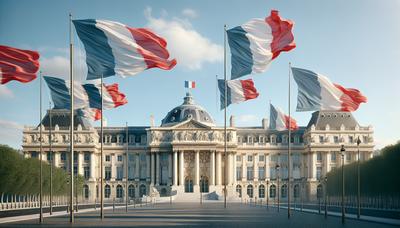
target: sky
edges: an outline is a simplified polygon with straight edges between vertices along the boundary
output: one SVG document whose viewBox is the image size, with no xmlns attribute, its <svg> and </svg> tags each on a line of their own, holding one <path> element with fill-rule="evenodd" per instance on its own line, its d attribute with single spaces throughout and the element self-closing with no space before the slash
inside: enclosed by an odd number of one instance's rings
<svg viewBox="0 0 400 228">
<path fill-rule="evenodd" d="M 279 10 L 281 17 L 293 20 L 295 25 L 293 30 L 297 47 L 289 52 L 284 52 L 273 61 L 266 72 L 244 77 L 253 79 L 260 96 L 254 100 L 232 105 L 228 109 L 228 115 L 235 115 L 237 126 L 261 126 L 262 118 L 269 118 L 269 101 L 288 112 L 288 86 L 289 62 L 294 66 L 311 70 L 323 74 L 336 83 L 349 88 L 358 88 L 369 100 L 353 113 L 361 126 L 373 126 L 376 149 L 400 140 L 400 101 L 400 76 L 400 13 L 400 1 L 347 0 L 329 1 L 312 0 L 296 1 L 246 0 L 215 1 L 211 0 L 193 1 L 174 0 L 166 1 L 124 1 L 120 0 L 106 1 L 84 0 L 56 1 L 0 0 L 0 44 L 25 49 L 37 50 L 41 53 L 40 61 L 42 74 L 66 78 L 69 74 L 69 12 L 76 19 L 104 19 L 121 22 L 132 27 L 148 27 L 167 40 L 171 57 L 177 59 L 178 65 L 170 71 L 151 69 L 131 77 L 110 77 L 105 80 L 106 84 L 119 83 L 121 91 L 127 95 L 128 105 L 104 111 L 108 126 L 124 126 L 126 121 L 131 126 L 150 126 L 150 115 L 154 116 L 157 126 L 171 109 L 181 104 L 186 91 L 184 87 L 184 80 L 196 81 L 196 88 L 191 91 L 196 102 L 209 112 L 219 126 L 223 126 L 223 111 L 219 110 L 219 94 L 216 89 L 216 76 L 223 78 L 224 23 L 228 29 L 242 24 L 254 18 L 266 18 L 272 9 Z M 21 148 L 23 126 L 35 126 L 40 121 L 39 100 L 39 79 L 25 85 L 15 81 L 0 86 L 0 144 L 7 144 L 16 148 Z M 87 69 L 85 63 L 83 45 L 73 31 L 75 56 L 74 62 L 77 80 L 85 80 Z M 312 112 L 296 112 L 297 86 L 292 78 L 291 103 L 292 115 L 302 127 L 310 120 Z M 50 105 L 49 89 L 43 84 L 43 114 Z M 230 65 L 230 52 L 227 46 L 227 71 L 229 79 Z"/>
</svg>

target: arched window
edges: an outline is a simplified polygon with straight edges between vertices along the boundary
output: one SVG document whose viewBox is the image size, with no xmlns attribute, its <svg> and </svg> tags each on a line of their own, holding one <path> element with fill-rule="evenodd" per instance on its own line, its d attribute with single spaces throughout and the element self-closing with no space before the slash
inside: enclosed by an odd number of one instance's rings
<svg viewBox="0 0 400 228">
<path fill-rule="evenodd" d="M 265 186 L 264 185 L 260 185 L 259 188 L 259 198 L 265 198 Z"/>
<path fill-rule="evenodd" d="M 106 198 L 110 198 L 111 193 L 111 189 L 109 185 L 107 184 L 105 187 L 104 197 Z"/>
<path fill-rule="evenodd" d="M 128 194 L 130 198 L 135 198 L 135 186 L 131 184 L 130 186 L 129 184 L 128 190 Z"/>
<path fill-rule="evenodd" d="M 294 186 L 294 198 L 298 198 L 300 195 L 300 188 L 298 184 L 297 184 L 295 185 Z"/>
<path fill-rule="evenodd" d="M 269 193 L 270 191 L 270 198 L 275 198 L 276 196 L 276 186 L 275 185 L 271 185 L 270 188 Z"/>
<path fill-rule="evenodd" d="M 117 185 L 116 192 L 116 197 L 119 198 L 123 198 L 123 187 L 121 185 Z"/>
<path fill-rule="evenodd" d="M 185 192 L 193 192 L 193 180 L 188 177 L 185 179 Z"/>
<path fill-rule="evenodd" d="M 204 176 L 202 176 L 200 180 L 200 192 L 209 192 L 209 185 L 208 178 Z"/>
<path fill-rule="evenodd" d="M 145 195 L 146 195 L 147 190 L 146 192 L 146 187 L 143 183 L 139 188 L 139 196 L 142 197 Z"/>
<path fill-rule="evenodd" d="M 83 188 L 84 194 L 84 198 L 87 199 L 89 198 L 89 189 L 88 185 L 84 185 Z"/>
<path fill-rule="evenodd" d="M 241 185 L 237 185 L 236 188 L 236 192 L 240 193 L 239 194 L 239 197 L 242 197 L 242 186 Z"/>
<path fill-rule="evenodd" d="M 323 187 L 320 183 L 317 187 L 317 198 L 322 198 L 323 194 Z"/>
<path fill-rule="evenodd" d="M 287 185 L 286 184 L 282 186 L 281 189 L 281 196 L 282 198 L 286 198 L 287 196 Z"/>
<path fill-rule="evenodd" d="M 251 185 L 250 184 L 247 188 L 247 195 L 251 198 L 253 198 L 253 186 Z"/>
</svg>

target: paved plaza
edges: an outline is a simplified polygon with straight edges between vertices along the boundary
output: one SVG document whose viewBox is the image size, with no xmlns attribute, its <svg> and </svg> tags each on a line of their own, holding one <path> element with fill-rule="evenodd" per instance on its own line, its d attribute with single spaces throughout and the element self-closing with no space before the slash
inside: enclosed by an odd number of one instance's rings
<svg viewBox="0 0 400 228">
<path fill-rule="evenodd" d="M 283 209 L 279 212 L 274 208 L 270 208 L 251 206 L 238 203 L 230 203 L 225 210 L 224 204 L 219 202 L 206 202 L 201 205 L 198 203 L 163 203 L 136 208 L 130 207 L 128 213 L 125 212 L 125 208 L 119 208 L 114 211 L 110 210 L 106 210 L 106 216 L 102 222 L 99 218 L 99 211 L 88 212 L 76 214 L 74 226 L 79 227 L 170 227 L 174 226 L 187 227 L 291 227 L 302 227 L 306 228 L 319 227 L 342 227 L 341 218 L 332 216 L 325 219 L 323 215 L 301 212 L 293 212 L 290 220 L 287 219 L 287 211 Z M 66 214 L 61 216 L 47 217 L 42 225 L 38 224 L 38 219 L 3 224 L 0 224 L 0 227 L 62 227 L 69 226 L 68 217 Z M 371 222 L 362 221 L 358 221 L 354 219 L 347 219 L 346 223 L 343 227 L 371 228 L 390 227 L 394 226 Z"/>
</svg>

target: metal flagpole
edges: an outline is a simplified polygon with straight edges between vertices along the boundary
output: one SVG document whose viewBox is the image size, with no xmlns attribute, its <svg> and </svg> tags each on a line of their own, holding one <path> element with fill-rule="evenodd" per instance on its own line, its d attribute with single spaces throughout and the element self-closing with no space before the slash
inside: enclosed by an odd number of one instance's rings
<svg viewBox="0 0 400 228">
<path fill-rule="evenodd" d="M 51 160 L 50 161 L 50 215 L 52 215 L 53 211 L 53 173 L 53 163 L 54 163 L 52 147 L 52 117 L 51 102 L 49 102 L 49 151 Z"/>
<path fill-rule="evenodd" d="M 129 148 L 128 139 L 128 124 L 126 121 L 126 190 L 125 188 L 126 194 L 125 193 L 126 197 L 126 212 L 128 212 L 128 196 L 129 198 L 128 189 L 128 179 L 129 175 L 128 173 L 129 169 L 128 164 L 129 166 L 128 152 Z"/>
<path fill-rule="evenodd" d="M 74 198 L 74 104 L 74 99 L 73 101 L 74 95 L 74 90 L 73 79 L 74 81 L 73 72 L 73 46 L 72 25 L 72 14 L 70 13 L 69 15 L 70 19 L 69 23 L 70 43 L 70 97 L 70 200 L 69 204 L 70 208 L 69 213 L 70 211 L 70 223 L 74 223 L 73 196 Z"/>
<path fill-rule="evenodd" d="M 39 76 L 40 78 L 39 83 L 40 89 L 39 87 L 40 99 L 40 120 L 39 124 L 40 140 L 40 173 L 39 177 L 40 195 L 40 209 L 39 222 L 42 223 L 43 223 L 43 185 L 42 187 L 43 179 L 43 166 L 42 164 L 43 160 L 43 156 L 42 139 L 43 141 L 42 134 L 42 74 L 40 70 Z"/>
<path fill-rule="evenodd" d="M 360 138 L 358 136 L 357 143 L 358 154 L 357 171 L 357 219 L 360 219 L 361 210 L 360 197 L 361 193 L 360 195 L 360 151 L 359 146 L 361 142 Z"/>
<path fill-rule="evenodd" d="M 224 25 L 224 85 L 225 89 L 224 94 L 224 169 L 224 208 L 228 207 L 227 206 L 227 189 L 226 185 L 227 179 L 227 158 L 226 160 L 227 154 L 227 132 L 226 119 L 227 99 L 227 88 L 226 69 L 226 25 Z"/>
<path fill-rule="evenodd" d="M 103 179 L 103 168 L 104 170 L 103 163 L 103 159 L 104 161 L 103 154 L 103 140 L 104 142 L 103 135 L 103 93 L 103 73 L 101 76 L 101 137 L 101 150 L 100 157 L 101 155 L 100 162 L 100 179 L 101 177 L 100 184 L 100 207 L 101 207 L 100 214 L 101 220 L 104 219 L 104 198 Z"/>
<path fill-rule="evenodd" d="M 288 132 L 288 219 L 290 219 L 291 212 L 290 211 L 291 192 L 290 189 L 291 168 L 291 107 L 290 109 L 291 104 L 291 100 L 290 95 L 291 97 L 290 89 L 291 91 L 291 79 L 290 74 L 291 68 L 291 64 L 289 61 L 289 65 L 288 84 L 288 113 L 289 117 L 288 124 L 289 131 Z"/>
</svg>

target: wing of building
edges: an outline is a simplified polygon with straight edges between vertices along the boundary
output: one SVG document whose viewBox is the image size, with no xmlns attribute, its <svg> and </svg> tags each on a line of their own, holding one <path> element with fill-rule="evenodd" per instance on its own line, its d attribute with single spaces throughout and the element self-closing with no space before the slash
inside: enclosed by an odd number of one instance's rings
<svg viewBox="0 0 400 228">
<path fill-rule="evenodd" d="M 230 120 L 230 124 L 227 129 L 227 153 L 224 155 L 224 126 L 216 126 L 212 118 L 205 109 L 195 103 L 191 95 L 187 93 L 183 103 L 170 111 L 162 121 L 161 126 L 129 126 L 127 136 L 125 127 L 104 127 L 104 154 L 105 200 L 125 200 L 126 189 L 131 199 L 146 196 L 163 197 L 172 195 L 177 200 L 198 200 L 202 191 L 204 197 L 211 199 L 222 199 L 225 182 L 227 186 L 227 196 L 229 200 L 275 198 L 279 189 L 283 201 L 287 198 L 288 164 L 287 147 L 288 141 L 288 132 L 278 132 L 268 128 L 268 119 L 263 119 L 260 127 L 236 127 L 232 116 Z M 344 145 L 346 149 L 345 164 L 357 161 L 357 137 L 361 138 L 360 151 L 360 160 L 366 160 L 372 157 L 373 147 L 373 130 L 371 126 L 361 127 L 350 112 L 340 112 L 318 111 L 313 113 L 308 125 L 293 132 L 290 140 L 292 144 L 292 169 L 290 194 L 295 198 L 304 197 L 309 200 L 317 199 L 317 192 L 322 190 L 321 180 L 329 171 L 341 166 L 340 146 Z M 84 192 L 81 197 L 88 201 L 93 201 L 99 197 L 100 171 L 100 129 L 92 127 L 87 120 L 75 115 L 75 170 L 85 178 Z M 52 124 L 52 141 L 55 166 L 67 169 L 69 156 L 69 110 L 51 110 Z M 49 111 L 37 127 L 25 127 L 23 131 L 23 152 L 26 157 L 39 157 L 39 126 L 44 129 L 43 143 L 46 156 L 49 160 Z M 128 174 L 124 171 L 127 164 Z"/>
</svg>

